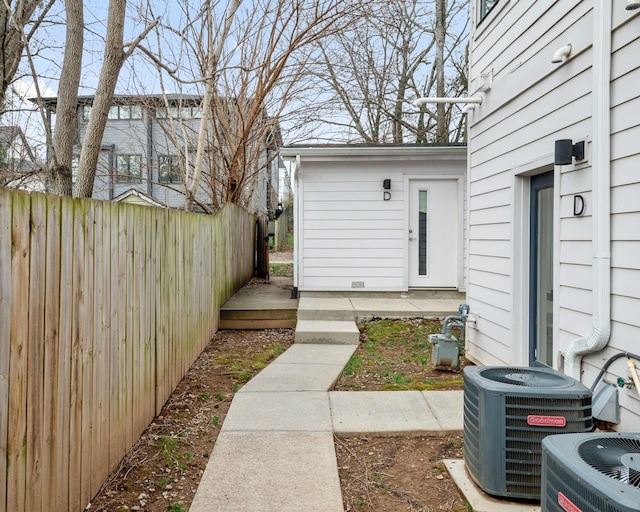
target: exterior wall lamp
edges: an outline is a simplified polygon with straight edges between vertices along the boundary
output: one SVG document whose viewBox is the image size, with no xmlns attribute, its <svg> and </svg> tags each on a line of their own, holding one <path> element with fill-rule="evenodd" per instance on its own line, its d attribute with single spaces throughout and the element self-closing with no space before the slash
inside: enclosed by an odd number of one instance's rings
<svg viewBox="0 0 640 512">
<path fill-rule="evenodd" d="M 384 179 L 383 182 L 383 190 L 384 188 L 383 199 L 385 201 L 387 201 L 391 199 L 391 194 L 389 191 L 391 188 L 391 179 Z"/>
<path fill-rule="evenodd" d="M 555 140 L 555 146 L 554 165 L 569 165 L 573 163 L 573 157 L 577 160 L 583 160 L 585 156 L 585 145 L 584 141 L 580 141 L 574 144 L 571 139 Z"/>
<path fill-rule="evenodd" d="M 640 0 L 627 0 L 626 10 L 634 10 L 640 8 Z"/>
</svg>

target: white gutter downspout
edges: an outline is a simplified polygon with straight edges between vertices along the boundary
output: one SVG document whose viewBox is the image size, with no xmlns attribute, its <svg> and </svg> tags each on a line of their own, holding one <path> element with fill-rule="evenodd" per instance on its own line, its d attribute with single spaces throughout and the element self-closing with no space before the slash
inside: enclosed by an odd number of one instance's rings
<svg viewBox="0 0 640 512">
<path fill-rule="evenodd" d="M 592 328 L 590 336 L 574 340 L 566 349 L 564 373 L 580 381 L 582 356 L 602 350 L 609 342 L 611 308 L 610 301 L 611 279 L 610 242 L 611 238 L 610 215 L 610 102 L 612 7 L 610 2 L 595 0 L 592 16 L 594 20 L 593 33 L 594 37 L 592 50 L 593 54 L 592 131 L 592 220 L 593 284 L 592 289 L 593 311 Z"/>
<path fill-rule="evenodd" d="M 299 257 L 299 247 L 301 236 L 301 230 L 299 230 L 300 222 L 300 212 L 301 204 L 299 186 L 299 174 L 302 170 L 301 165 L 301 159 L 300 155 L 296 155 L 295 161 L 294 178 L 294 188 L 295 192 L 294 197 L 294 206 L 295 204 L 294 213 L 294 249 L 293 253 L 294 267 L 293 286 L 296 291 L 299 289 L 299 270 L 300 266 Z"/>
</svg>

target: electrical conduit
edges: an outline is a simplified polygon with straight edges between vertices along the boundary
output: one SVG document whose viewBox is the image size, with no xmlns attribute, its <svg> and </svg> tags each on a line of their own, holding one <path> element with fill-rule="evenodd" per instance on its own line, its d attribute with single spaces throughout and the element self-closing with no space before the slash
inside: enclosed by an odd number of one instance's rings
<svg viewBox="0 0 640 512">
<path fill-rule="evenodd" d="M 602 350 L 608 343 L 610 334 L 610 295 L 611 285 L 610 270 L 611 266 L 610 255 L 611 236 L 610 221 L 610 97 L 612 6 L 610 2 L 596 1 L 593 8 L 593 61 L 592 65 L 593 83 L 592 102 L 593 106 L 592 119 L 592 236 L 593 258 L 592 264 L 593 280 L 592 292 L 593 308 L 592 329 L 588 336 L 574 340 L 565 350 L 564 372 L 580 382 L 582 356 Z"/>
</svg>

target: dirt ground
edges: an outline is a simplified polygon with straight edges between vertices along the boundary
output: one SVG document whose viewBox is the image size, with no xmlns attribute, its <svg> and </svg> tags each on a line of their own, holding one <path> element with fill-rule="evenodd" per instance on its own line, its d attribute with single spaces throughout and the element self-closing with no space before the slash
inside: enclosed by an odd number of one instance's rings
<svg viewBox="0 0 640 512">
<path fill-rule="evenodd" d="M 190 369 L 157 417 L 130 451 L 93 500 L 88 510 L 102 512 L 144 511 L 153 512 L 184 512 L 188 510 L 234 394 L 241 386 L 293 343 L 295 333 L 289 329 L 250 331 L 219 331 Z M 336 438 L 336 451 L 345 507 L 345 511 L 466 511 L 465 504 L 441 460 L 462 457 L 462 435 L 443 437 L 372 437 Z M 442 378 L 442 373 L 424 366 L 406 364 L 407 357 L 400 355 L 396 362 L 404 381 L 427 382 Z M 382 389 L 375 371 L 369 371 L 370 378 L 356 374 L 358 385 L 363 389 Z M 339 388 L 352 390 L 351 375 L 338 382 Z M 385 354 L 386 361 L 394 358 L 388 347 Z M 455 382 L 446 388 L 460 386 Z M 367 352 L 363 343 L 360 350 Z"/>
</svg>

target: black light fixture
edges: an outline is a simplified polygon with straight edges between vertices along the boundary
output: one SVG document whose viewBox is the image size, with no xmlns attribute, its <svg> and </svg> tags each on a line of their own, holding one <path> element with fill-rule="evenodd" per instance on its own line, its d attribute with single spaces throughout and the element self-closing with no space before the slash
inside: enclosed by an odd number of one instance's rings
<svg viewBox="0 0 640 512">
<path fill-rule="evenodd" d="M 391 180 L 389 179 L 384 179 L 383 182 L 383 189 L 386 190 L 390 190 L 391 188 Z"/>
<path fill-rule="evenodd" d="M 573 163 L 573 158 L 580 160 L 584 159 L 584 149 L 585 145 L 584 141 L 580 141 L 574 144 L 571 139 L 555 140 L 555 148 L 554 165 L 569 165 Z"/>
</svg>

